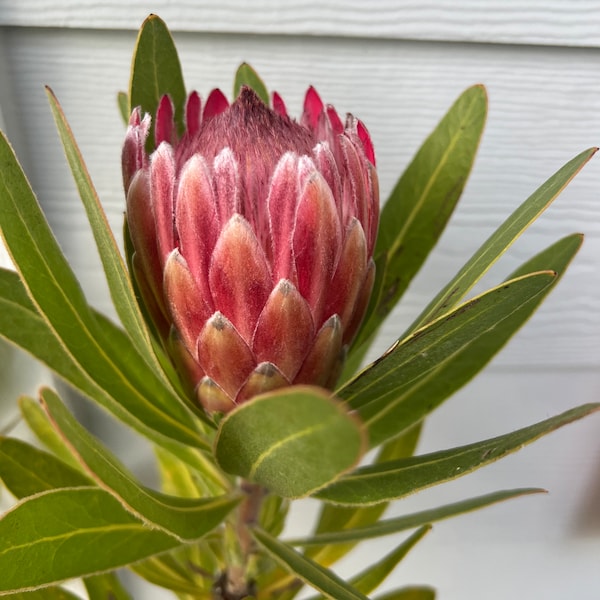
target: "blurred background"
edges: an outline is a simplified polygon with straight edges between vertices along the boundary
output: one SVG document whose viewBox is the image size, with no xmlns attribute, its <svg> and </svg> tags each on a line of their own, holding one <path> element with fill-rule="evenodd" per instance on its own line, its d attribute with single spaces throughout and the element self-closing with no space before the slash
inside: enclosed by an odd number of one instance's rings
<svg viewBox="0 0 600 600">
<path fill-rule="evenodd" d="M 150 11 L 162 17 L 175 35 L 187 86 L 205 95 L 215 86 L 230 94 L 234 72 L 241 61 L 252 63 L 269 87 L 283 94 L 291 114 L 299 115 L 306 86 L 315 84 L 325 102 L 334 104 L 340 114 L 351 112 L 366 122 L 375 144 L 383 201 L 416 150 L 459 94 L 471 84 L 485 83 L 490 97 L 489 118 L 472 175 L 459 206 L 439 244 L 382 333 L 373 357 L 385 349 L 501 222 L 550 175 L 581 150 L 600 143 L 600 3 L 592 0 L 431 0 L 427 1 L 255 0 L 186 1 L 0 0 L 0 118 L 57 236 L 93 305 L 109 314 L 113 313 L 95 246 L 54 129 L 43 86 L 50 85 L 63 105 L 117 237 L 121 231 L 124 203 L 120 170 L 120 148 L 125 130 L 116 106 L 116 92 L 126 90 L 137 29 Z M 412 583 L 431 583 L 443 600 L 499 600 L 523 598 L 598 600 L 600 593 L 600 418 L 599 414 L 557 432 L 518 453 L 475 474 L 395 504 L 390 516 L 505 488 L 537 486 L 549 489 L 549 495 L 528 497 L 436 525 L 396 571 L 388 587 Z M 479 290 L 497 283 L 526 258 L 575 230 L 586 234 L 585 244 L 561 284 L 531 321 L 481 375 L 427 420 L 419 453 L 484 439 L 543 419 L 575 405 L 600 399 L 600 160 L 596 157 L 485 279 Z M 15 399 L 49 377 L 35 363 L 0 346 L 0 429 L 15 417 Z M 145 474 L 149 449 L 109 419 L 93 418 L 95 429 L 140 473 Z M 399 540 L 388 538 L 362 546 L 339 567 L 345 576 L 364 566 L 365 557 L 390 549 Z M 288 532 L 305 534 L 310 526 L 315 504 L 306 500 L 294 506 Z M 169 597 L 158 590 L 140 587 L 134 597 L 155 600 Z M 90 409 L 77 398 L 74 406 L 84 420 Z"/>
</svg>

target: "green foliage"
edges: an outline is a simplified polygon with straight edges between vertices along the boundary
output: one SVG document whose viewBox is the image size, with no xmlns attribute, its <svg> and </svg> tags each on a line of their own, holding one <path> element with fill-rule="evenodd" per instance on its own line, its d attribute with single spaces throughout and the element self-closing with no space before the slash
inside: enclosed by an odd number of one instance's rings
<svg viewBox="0 0 600 600">
<path fill-rule="evenodd" d="M 147 151 L 151 152 L 154 148 L 154 118 L 161 98 L 165 93 L 170 95 L 174 108 L 174 117 L 178 132 L 182 133 L 184 129 L 184 105 L 186 97 L 186 92 L 177 51 L 170 33 L 164 22 L 156 15 L 151 14 L 143 23 L 139 32 L 134 52 L 129 89 L 129 114 L 135 107 L 140 107 L 143 113 L 149 113 L 153 118 L 150 132 L 146 144 Z"/>
<path fill-rule="evenodd" d="M 216 458 L 224 470 L 260 484 L 277 494 L 287 498 L 295 498 L 307 495 L 319 489 L 356 465 L 361 457 L 365 446 L 364 432 L 359 421 L 349 415 L 344 406 L 319 389 L 296 386 L 280 392 L 273 392 L 259 396 L 228 414 L 221 423 L 215 445 Z"/>
<path fill-rule="evenodd" d="M 256 93 L 266 105 L 269 105 L 269 94 L 263 81 L 253 68 L 248 63 L 242 63 L 239 67 L 235 75 L 234 81 L 233 94 L 234 99 L 238 96 L 240 91 L 243 86 L 247 86 L 256 92 Z"/>
<path fill-rule="evenodd" d="M 0 593 L 11 591 L 24 591 L 57 583 L 69 578 L 92 574 L 117 568 L 176 547 L 180 542 L 162 531 L 150 528 L 123 508 L 120 502 L 107 492 L 97 487 L 55 489 L 25 498 L 0 520 Z"/>
<path fill-rule="evenodd" d="M 587 149 L 558 170 L 501 225 L 421 313 L 415 322 L 382 357 L 355 375 L 377 332 L 438 241 L 458 201 L 473 164 L 487 113 L 486 89 L 477 85 L 463 92 L 430 135 L 398 181 L 383 210 L 375 257 L 377 272 L 373 295 L 337 393 L 301 386 L 277 390 L 252 399 L 224 417 L 210 419 L 186 396 L 147 326 L 137 301 L 137 294 L 64 113 L 53 93 L 47 89 L 51 111 L 98 249 L 120 325 L 92 309 L 55 239 L 6 137 L 0 137 L 0 230 L 18 272 L 0 269 L 0 335 L 47 365 L 63 380 L 155 444 L 162 491 L 143 485 L 109 450 L 80 425 L 53 390 L 40 390 L 41 405 L 27 396 L 20 399 L 21 415 L 48 452 L 18 439 L 0 436 L 0 480 L 18 503 L 0 519 L 0 595 L 26 599 L 70 600 L 76 597 L 57 585 L 71 577 L 83 577 L 89 600 L 131 600 L 112 570 L 127 566 L 142 577 L 178 594 L 182 599 L 213 600 L 224 572 L 231 569 L 257 582 L 256 600 L 291 600 L 306 583 L 326 599 L 365 600 L 437 521 L 543 489 L 505 490 L 395 518 L 382 516 L 390 501 L 471 472 L 564 425 L 599 410 L 600 404 L 582 406 L 523 429 L 470 445 L 414 456 L 423 419 L 480 371 L 526 321 L 561 278 L 582 243 L 581 234 L 566 236 L 524 263 L 505 282 L 465 301 L 467 294 L 521 233 L 543 212 L 597 150 Z M 135 106 L 154 116 L 162 94 L 171 95 L 177 132 L 183 133 L 186 91 L 176 49 L 166 25 L 153 14 L 141 26 L 134 53 L 129 91 L 118 95 L 119 110 L 125 122 Z M 415 529 L 409 537 L 347 582 L 328 569 L 360 541 Z M 280 541 L 290 499 L 307 495 L 323 502 L 314 532 L 301 539 Z M 254 69 L 244 62 L 235 73 L 233 98 L 247 85 L 269 104 L 268 88 Z M 432 600 L 436 594 L 426 586 L 408 586 L 374 597 L 380 600 Z M 366 449 L 381 447 L 371 464 L 358 466 Z M 145 149 L 152 152 L 155 138 L 151 132 Z M 133 252 L 125 231 L 126 255 Z"/>
</svg>

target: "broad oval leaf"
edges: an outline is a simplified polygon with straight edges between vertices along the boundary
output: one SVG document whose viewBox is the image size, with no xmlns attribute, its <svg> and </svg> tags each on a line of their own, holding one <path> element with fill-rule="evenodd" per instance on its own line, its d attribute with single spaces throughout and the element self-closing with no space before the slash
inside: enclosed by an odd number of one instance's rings
<svg viewBox="0 0 600 600">
<path fill-rule="evenodd" d="M 52 390 L 46 388 L 41 390 L 41 401 L 54 426 L 73 450 L 74 454 L 95 481 L 118 499 L 125 508 L 150 525 L 162 529 L 170 535 L 186 541 L 199 539 L 219 524 L 225 517 L 239 502 L 239 498 L 225 496 L 202 498 L 188 498 L 171 496 L 157 492 L 141 485 L 111 453 L 79 424 Z"/>
<path fill-rule="evenodd" d="M 123 508 L 121 504 L 106 491 L 94 487 L 52 490 L 25 499 L 8 511 L 0 521 L 0 595 L 28 591 L 62 582 L 68 579 L 115 569 L 180 546 L 181 542 L 160 530 L 150 528 Z"/>
<path fill-rule="evenodd" d="M 305 496 L 329 483 L 356 465 L 362 455 L 365 445 L 364 431 L 358 420 L 349 414 L 343 405 L 323 390 L 304 386 L 294 386 L 259 396 L 235 409 L 224 418 L 220 425 L 215 444 L 215 453 L 218 463 L 226 472 L 238 475 L 260 484 L 276 494 L 289 498 Z"/>
<path fill-rule="evenodd" d="M 177 51 L 171 35 L 165 23 L 156 15 L 150 14 L 143 23 L 139 31 L 133 57 L 129 91 L 130 111 L 139 106 L 142 110 L 152 115 L 151 130 L 146 143 L 146 151 L 151 152 L 154 148 L 154 117 L 161 97 L 165 94 L 169 94 L 175 108 L 174 117 L 178 132 L 182 135 L 184 128 L 184 108 L 186 93 L 182 72 Z"/>
<path fill-rule="evenodd" d="M 443 395 L 436 389 L 437 396 L 419 395 L 420 388 L 429 382 L 445 391 L 446 381 L 438 377 L 438 371 L 466 350 L 481 337 L 492 332 L 496 336 L 502 329 L 503 321 L 541 293 L 552 283 L 556 276 L 554 272 L 544 271 L 527 275 L 505 283 L 469 301 L 397 343 L 381 357 L 336 393 L 353 408 L 357 409 L 369 432 L 369 441 L 373 447 L 394 437 L 420 420 L 440 402 Z"/>
<path fill-rule="evenodd" d="M 243 63 L 239 66 L 235 75 L 233 93 L 234 100 L 239 94 L 242 87 L 246 86 L 252 89 L 268 107 L 269 105 L 269 94 L 263 81 L 255 70 L 248 63 Z"/>
<path fill-rule="evenodd" d="M 567 424 L 600 410 L 600 403 L 583 405 L 541 422 L 498 437 L 451 449 L 380 464 L 362 467 L 317 493 L 317 497 L 325 501 L 349 505 L 365 505 L 388 501 L 406 496 L 424 488 L 457 478 L 520 449 L 525 445 Z"/>
</svg>

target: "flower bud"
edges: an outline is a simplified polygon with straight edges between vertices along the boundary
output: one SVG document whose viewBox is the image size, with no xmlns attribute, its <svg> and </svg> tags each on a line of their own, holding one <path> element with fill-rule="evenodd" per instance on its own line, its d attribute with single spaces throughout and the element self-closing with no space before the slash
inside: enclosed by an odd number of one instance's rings
<svg viewBox="0 0 600 600">
<path fill-rule="evenodd" d="M 373 284 L 374 266 L 372 258 L 378 224 L 379 204 L 373 145 L 364 125 L 349 114 L 344 124 L 332 106 L 325 106 L 312 86 L 306 94 L 303 114 L 298 123 L 289 117 L 281 96 L 274 94 L 272 110 L 249 88 L 244 88 L 231 106 L 220 91 L 214 90 L 203 105 L 197 93 L 191 93 L 186 105 L 186 126 L 182 136 L 177 135 L 170 98 L 162 97 L 155 119 L 156 150 L 148 156 L 145 149 L 151 118 L 134 109 L 123 149 L 123 177 L 127 200 L 127 224 L 133 247 L 132 266 L 146 311 L 182 377 L 207 411 L 227 412 L 237 404 L 267 390 L 296 383 L 334 387 L 346 352 L 363 318 Z"/>
</svg>

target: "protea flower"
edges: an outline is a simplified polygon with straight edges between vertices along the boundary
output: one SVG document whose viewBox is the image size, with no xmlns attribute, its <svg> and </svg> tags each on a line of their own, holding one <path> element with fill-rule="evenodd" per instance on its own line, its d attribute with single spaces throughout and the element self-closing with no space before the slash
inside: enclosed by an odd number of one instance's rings
<svg viewBox="0 0 600 600">
<path fill-rule="evenodd" d="M 155 129 L 156 150 L 148 156 L 144 148 L 151 120 L 137 108 L 131 115 L 123 152 L 123 172 L 127 201 L 127 222 L 133 247 L 132 267 L 145 307 L 175 364 L 207 411 L 226 411 L 259 393 L 290 384 L 303 383 L 332 388 L 339 374 L 345 352 L 365 313 L 374 278 L 373 250 L 378 224 L 378 191 L 373 148 L 364 124 L 350 115 L 344 125 L 332 106 L 325 106 L 313 88 L 308 89 L 300 122 L 291 119 L 280 96 L 274 93 L 272 110 L 250 88 L 244 88 L 231 106 L 219 90 L 214 90 L 203 105 L 197 93 L 190 94 L 185 109 L 185 132 L 179 137 L 174 124 L 172 102 L 163 96 L 156 114 Z"/>
</svg>

